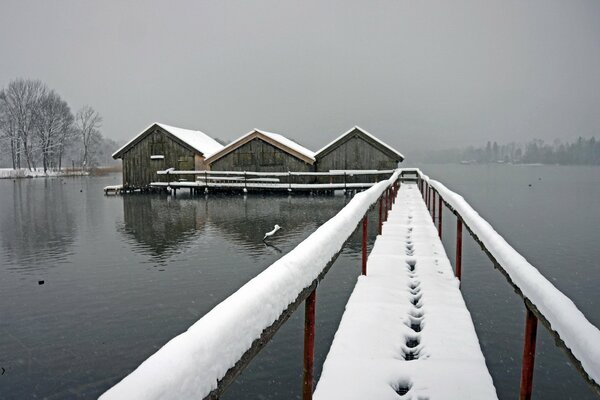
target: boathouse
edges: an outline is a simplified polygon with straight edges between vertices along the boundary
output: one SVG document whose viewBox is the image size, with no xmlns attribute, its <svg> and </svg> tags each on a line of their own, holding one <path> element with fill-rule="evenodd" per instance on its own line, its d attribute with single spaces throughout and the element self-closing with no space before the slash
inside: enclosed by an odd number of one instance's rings
<svg viewBox="0 0 600 400">
<path fill-rule="evenodd" d="M 136 136 L 112 155 L 114 159 L 122 159 L 123 173 L 123 186 L 127 189 L 144 189 L 149 187 L 151 182 L 161 180 L 156 171 L 172 168 L 179 170 L 206 170 L 206 164 L 205 160 L 207 156 L 222 149 L 222 145 L 212 138 L 200 131 L 191 130 L 179 128 L 160 123 L 153 123 Z M 186 179 L 183 175 L 180 179 Z"/>
<path fill-rule="evenodd" d="M 397 168 L 399 163 L 404 160 L 404 155 L 358 126 L 355 126 L 315 153 L 315 157 L 317 166 L 317 171 L 321 172 L 325 172 L 333 170 L 388 170 Z"/>
<path fill-rule="evenodd" d="M 267 172 L 311 172 L 315 170 L 315 161 L 314 152 L 287 138 L 277 133 L 266 132 L 258 129 L 254 129 L 210 156 L 205 161 L 211 171 L 244 171 Z"/>
</svg>

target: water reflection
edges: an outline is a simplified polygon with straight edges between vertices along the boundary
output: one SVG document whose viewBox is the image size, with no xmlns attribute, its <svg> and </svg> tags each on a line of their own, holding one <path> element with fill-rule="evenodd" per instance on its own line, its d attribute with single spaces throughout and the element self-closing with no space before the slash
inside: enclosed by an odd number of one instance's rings
<svg viewBox="0 0 600 400">
<path fill-rule="evenodd" d="M 2 241 L 3 253 L 8 257 L 9 265 L 7 269 L 22 272 L 30 272 L 44 268 L 55 266 L 58 262 L 66 260 L 71 253 L 77 232 L 77 226 L 74 209 L 73 195 L 66 189 L 63 181 L 59 179 L 49 179 L 35 184 L 26 180 L 18 180 L 14 182 L 2 182 L 2 195 L 3 211 L 0 215 L 1 226 L 0 235 Z"/>
<path fill-rule="evenodd" d="M 210 196 L 192 197 L 179 196 L 175 198 L 164 196 L 123 196 L 124 221 L 116 228 L 126 239 L 133 240 L 135 248 L 144 254 L 149 254 L 157 261 L 163 261 L 187 248 L 204 243 L 208 237 L 217 237 L 225 243 L 233 243 L 241 247 L 248 255 L 259 257 L 266 253 L 281 254 L 290 250 L 288 243 L 304 231 L 312 231 L 317 228 L 323 214 L 329 217 L 331 213 L 331 199 L 319 197 L 293 196 L 248 196 L 216 194 Z M 272 230 L 276 223 L 283 227 L 267 245 L 263 241 L 264 233 Z"/>
<path fill-rule="evenodd" d="M 159 260 L 164 260 L 189 245 L 194 238 L 196 232 L 204 228 L 206 221 L 206 209 L 202 204 L 192 200 L 173 200 L 169 197 L 144 195 L 123 196 L 124 223 L 116 229 L 127 238 L 134 239 L 137 249 L 144 253 L 149 254 Z"/>
</svg>

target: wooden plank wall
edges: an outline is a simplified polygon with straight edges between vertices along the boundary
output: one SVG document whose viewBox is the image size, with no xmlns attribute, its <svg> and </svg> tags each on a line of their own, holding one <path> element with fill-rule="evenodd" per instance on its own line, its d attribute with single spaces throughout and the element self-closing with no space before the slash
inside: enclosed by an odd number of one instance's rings
<svg viewBox="0 0 600 400">
<path fill-rule="evenodd" d="M 148 186 L 150 182 L 158 182 L 166 180 L 166 176 L 162 175 L 157 175 L 156 171 L 174 167 L 178 170 L 194 170 L 197 163 L 195 156 L 199 155 L 176 142 L 170 136 L 159 128 L 155 128 L 152 132 L 145 137 L 125 153 L 123 155 L 123 185 L 127 187 L 144 188 Z M 151 160 L 150 155 L 163 155 L 165 159 L 157 160 Z M 194 180 L 193 176 L 182 176 L 181 179 Z M 180 177 L 175 177 L 169 177 L 177 179 Z"/>
<path fill-rule="evenodd" d="M 317 171 L 322 172 L 326 172 L 332 170 L 387 170 L 397 168 L 398 162 L 383 152 L 368 141 L 357 135 L 350 138 L 328 153 L 317 157 Z M 349 177 L 347 182 L 365 181 L 365 176 L 360 177 Z M 377 179 L 374 175 L 372 179 Z"/>
<path fill-rule="evenodd" d="M 245 171 L 268 172 L 285 172 L 289 171 L 300 172 L 314 172 L 314 166 L 307 163 L 258 138 L 255 138 L 224 156 L 212 162 L 209 168 L 214 171 Z"/>
</svg>

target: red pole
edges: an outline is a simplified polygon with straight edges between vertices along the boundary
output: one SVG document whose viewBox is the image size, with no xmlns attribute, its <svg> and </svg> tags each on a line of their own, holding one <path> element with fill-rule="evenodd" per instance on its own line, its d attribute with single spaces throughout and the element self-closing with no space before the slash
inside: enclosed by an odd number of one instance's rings
<svg viewBox="0 0 600 400">
<path fill-rule="evenodd" d="M 436 214 L 436 192 L 434 191 L 432 191 L 432 202 L 431 200 L 432 206 L 432 219 L 434 222 L 435 224 Z"/>
<path fill-rule="evenodd" d="M 456 243 L 456 251 L 455 270 L 455 274 L 459 281 L 461 280 L 462 255 L 462 222 L 461 218 L 457 215 L 457 220 Z"/>
<path fill-rule="evenodd" d="M 383 199 L 383 219 L 385 222 L 385 218 L 387 214 L 387 193 L 385 190 L 381 196 L 382 201 Z"/>
<path fill-rule="evenodd" d="M 368 218 L 367 214 L 363 217 L 362 226 L 362 275 L 367 275 L 367 244 L 368 222 Z"/>
<path fill-rule="evenodd" d="M 526 306 L 526 322 L 524 342 L 523 360 L 522 365 L 520 389 L 520 393 L 519 400 L 531 400 L 533 379 L 535 356 L 537 325 L 537 319 L 533 312 Z"/>
<path fill-rule="evenodd" d="M 382 207 L 383 197 L 380 197 L 379 201 L 378 220 L 378 234 L 381 235 L 382 233 Z"/>
<path fill-rule="evenodd" d="M 313 375 L 314 359 L 314 347 L 315 325 L 316 292 L 315 288 L 307 298 L 305 302 L 305 318 L 304 341 L 304 357 L 303 380 L 303 400 L 312 400 Z"/>
<path fill-rule="evenodd" d="M 440 239 L 442 236 L 442 218 L 443 212 L 442 203 L 442 199 L 439 193 L 438 194 L 438 232 Z"/>
</svg>

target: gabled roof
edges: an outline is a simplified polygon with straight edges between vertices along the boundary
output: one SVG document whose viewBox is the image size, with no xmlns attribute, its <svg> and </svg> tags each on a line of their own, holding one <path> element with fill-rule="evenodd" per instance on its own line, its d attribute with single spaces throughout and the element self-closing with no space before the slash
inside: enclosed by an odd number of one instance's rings
<svg viewBox="0 0 600 400">
<path fill-rule="evenodd" d="M 206 163 L 211 163 L 235 150 L 255 138 L 258 138 L 303 161 L 312 165 L 315 160 L 315 154 L 314 152 L 287 138 L 280 134 L 268 132 L 257 129 L 253 129 L 253 130 L 242 136 L 218 151 L 209 155 L 206 159 Z"/>
<path fill-rule="evenodd" d="M 190 150 L 195 151 L 205 156 L 216 152 L 224 147 L 214 139 L 200 131 L 191 130 L 175 127 L 156 122 L 149 126 L 137 135 L 113 154 L 112 157 L 116 159 L 121 157 L 124 152 L 125 152 L 140 141 L 151 132 L 152 128 L 156 126 L 160 128 L 164 131 L 170 134 L 179 142 L 183 145 L 190 148 Z"/>
<path fill-rule="evenodd" d="M 404 157 L 401 153 L 374 136 L 365 130 L 357 126 L 353 127 L 315 153 L 315 157 L 320 157 L 332 151 L 337 147 L 353 137 L 355 135 L 359 135 L 372 144 L 391 157 L 399 161 L 403 161 Z"/>
</svg>

